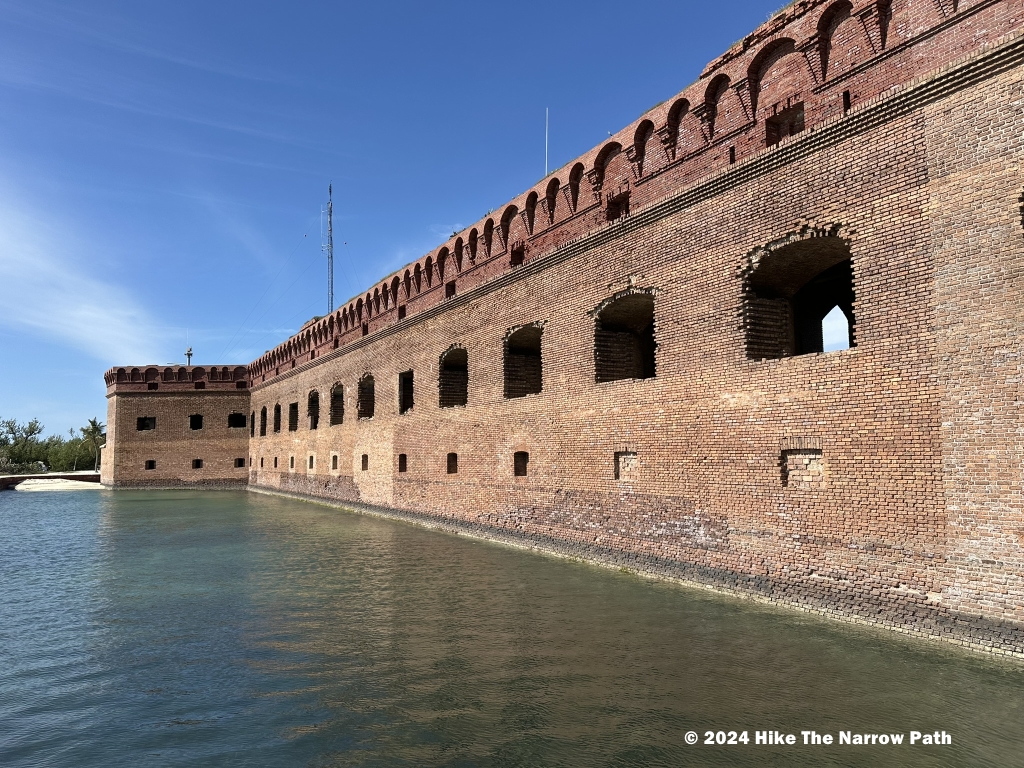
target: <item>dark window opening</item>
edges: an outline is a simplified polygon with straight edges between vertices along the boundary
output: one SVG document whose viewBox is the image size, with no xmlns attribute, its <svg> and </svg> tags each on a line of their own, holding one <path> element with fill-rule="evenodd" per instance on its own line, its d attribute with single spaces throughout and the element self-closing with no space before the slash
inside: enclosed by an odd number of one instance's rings
<svg viewBox="0 0 1024 768">
<path fill-rule="evenodd" d="M 369 458 L 367 454 L 362 454 L 361 459 L 361 471 L 367 471 L 369 467 Z"/>
<path fill-rule="evenodd" d="M 260 437 L 266 436 L 267 432 L 267 409 L 264 405 L 261 410 L 260 415 Z"/>
<path fill-rule="evenodd" d="M 228 417 L 228 428 L 245 428 L 247 425 L 247 419 L 245 414 L 241 413 L 231 413 Z"/>
<path fill-rule="evenodd" d="M 730 146 L 729 151 L 729 164 L 735 164 L 736 160 L 736 153 L 735 146 Z"/>
<path fill-rule="evenodd" d="M 399 320 L 405 319 L 407 311 L 406 305 L 402 304 L 404 305 L 399 305 L 397 315 Z"/>
<path fill-rule="evenodd" d="M 254 410 L 250 417 L 250 437 L 255 437 L 256 423 L 256 415 Z"/>
<path fill-rule="evenodd" d="M 160 385 L 156 382 L 151 382 L 147 384 L 147 390 L 152 391 L 158 390 L 159 386 Z"/>
<path fill-rule="evenodd" d="M 274 468 L 278 468 L 278 457 L 274 457 L 274 461 L 273 466 Z"/>
<path fill-rule="evenodd" d="M 764 256 L 747 280 L 744 308 L 748 359 L 776 358 L 828 351 L 855 346 L 854 293 L 853 269 L 848 247 L 840 238 L 818 237 L 792 244 Z M 837 306 L 843 315 L 836 324 L 833 311 Z"/>
<path fill-rule="evenodd" d="M 294 469 L 295 463 L 295 461 L 294 456 L 290 456 L 289 459 L 289 469 Z"/>
<path fill-rule="evenodd" d="M 247 382 L 245 381 L 237 381 L 235 387 L 236 385 L 236 389 L 246 389 L 247 387 Z"/>
<path fill-rule="evenodd" d="M 145 460 L 145 470 L 156 470 L 156 460 Z"/>
<path fill-rule="evenodd" d="M 245 458 L 236 458 L 234 464 L 235 468 L 245 468 Z"/>
<path fill-rule="evenodd" d="M 398 473 L 407 473 L 407 454 L 402 453 L 398 455 Z"/>
<path fill-rule="evenodd" d="M 341 384 L 337 384 L 331 389 L 330 412 L 330 425 L 339 425 L 343 423 L 344 419 L 344 386 Z"/>
<path fill-rule="evenodd" d="M 844 114 L 850 111 L 851 107 L 852 107 L 851 94 L 849 90 L 843 92 L 843 110 Z"/>
<path fill-rule="evenodd" d="M 332 455 L 332 470 L 337 470 L 338 468 L 338 457 L 335 453 L 335 455 Z"/>
<path fill-rule="evenodd" d="M 319 393 L 315 390 L 309 393 L 307 403 L 307 410 L 309 422 L 309 429 L 314 430 L 318 429 L 319 422 L 320 408 Z"/>
<path fill-rule="evenodd" d="M 155 430 L 156 426 L 156 417 L 137 417 L 137 431 L 144 431 Z"/>
<path fill-rule="evenodd" d="M 446 408 L 466 405 L 468 400 L 468 354 L 466 350 L 461 348 L 453 348 L 442 355 L 439 368 L 439 408 Z"/>
<path fill-rule="evenodd" d="M 595 336 L 595 379 L 597 383 L 625 379 L 646 379 L 655 377 L 654 301 L 652 296 L 645 294 L 633 294 L 617 299 L 603 309 L 597 317 Z"/>
<path fill-rule="evenodd" d="M 456 281 L 451 281 L 445 284 L 445 299 L 450 299 L 456 296 Z"/>
<path fill-rule="evenodd" d="M 192 469 L 203 469 L 203 459 L 192 459 Z"/>
<path fill-rule="evenodd" d="M 273 414 L 273 432 L 278 433 L 281 431 L 281 408 L 280 404 L 275 404 Z"/>
<path fill-rule="evenodd" d="M 510 399 L 542 392 L 542 328 L 535 325 L 531 325 L 520 329 L 507 338 L 505 346 L 504 375 L 504 397 Z"/>
<path fill-rule="evenodd" d="M 607 221 L 613 221 L 629 213 L 629 205 L 630 193 L 625 192 L 608 199 L 606 213 L 606 217 Z"/>
<path fill-rule="evenodd" d="M 299 402 L 289 403 L 288 410 L 288 431 L 297 431 L 299 418 Z"/>
<path fill-rule="evenodd" d="M 358 419 L 366 419 L 373 418 L 375 409 L 375 383 L 373 375 L 366 375 L 358 382 L 357 413 Z"/>
<path fill-rule="evenodd" d="M 308 469 L 310 470 L 314 469 L 314 455 L 313 457 L 312 455 L 308 457 Z"/>
<path fill-rule="evenodd" d="M 765 121 L 766 129 L 766 146 L 770 147 L 779 143 L 782 139 L 799 133 L 804 130 L 804 104 L 800 102 L 780 111 Z"/>
<path fill-rule="evenodd" d="M 264 467 L 264 458 L 262 457 L 261 456 L 259 465 L 261 469 Z"/>
<path fill-rule="evenodd" d="M 414 380 L 413 371 L 410 370 L 399 374 L 399 413 L 404 414 L 413 408 L 414 404 Z"/>
<path fill-rule="evenodd" d="M 200 390 L 205 389 L 205 382 L 201 381 L 199 382 L 195 382 L 194 387 L 196 390 Z"/>
<path fill-rule="evenodd" d="M 514 476 L 520 477 L 528 474 L 529 453 L 525 451 L 518 451 L 514 453 Z"/>
<path fill-rule="evenodd" d="M 510 264 L 514 267 L 522 265 L 525 260 L 525 244 L 521 241 L 519 241 L 511 245 Z"/>
<path fill-rule="evenodd" d="M 363 336 L 367 336 L 369 332 L 368 323 L 364 323 L 362 324 L 361 335 Z"/>
<path fill-rule="evenodd" d="M 448 453 L 446 465 L 447 474 L 454 474 L 458 473 L 458 457 L 457 453 Z"/>
<path fill-rule="evenodd" d="M 201 430 L 203 427 L 203 416 L 199 414 L 189 415 L 189 425 L 191 430 Z"/>
</svg>

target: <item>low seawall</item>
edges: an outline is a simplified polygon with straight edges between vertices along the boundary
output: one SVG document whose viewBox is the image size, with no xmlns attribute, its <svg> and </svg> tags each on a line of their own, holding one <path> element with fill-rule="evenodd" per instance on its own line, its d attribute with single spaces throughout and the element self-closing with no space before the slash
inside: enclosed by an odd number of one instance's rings
<svg viewBox="0 0 1024 768">
<path fill-rule="evenodd" d="M 636 574 L 815 614 L 841 621 L 878 627 L 924 639 L 947 642 L 977 652 L 1024 659 L 1024 627 L 1013 622 L 995 620 L 979 615 L 970 615 L 881 594 L 858 593 L 855 599 L 837 594 L 833 586 L 818 588 L 806 579 L 765 577 L 623 550 L 567 540 L 561 538 L 439 515 L 336 499 L 326 496 L 251 485 L 247 488 L 252 492 L 301 500 L 351 512 L 389 519 L 615 569 L 625 570 Z M 844 608 L 840 605 L 853 605 L 854 609 Z"/>
</svg>

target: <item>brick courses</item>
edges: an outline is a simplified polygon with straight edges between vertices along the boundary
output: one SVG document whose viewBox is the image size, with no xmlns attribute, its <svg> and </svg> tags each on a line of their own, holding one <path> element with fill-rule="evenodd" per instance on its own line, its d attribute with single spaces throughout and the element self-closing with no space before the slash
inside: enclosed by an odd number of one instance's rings
<svg viewBox="0 0 1024 768">
<path fill-rule="evenodd" d="M 192 411 L 268 413 L 267 436 L 202 434 L 209 457 L 251 456 L 250 487 L 323 498 L 484 536 L 712 585 L 835 615 L 949 639 L 999 653 L 1024 654 L 1024 448 L 1022 326 L 1024 180 L 1020 173 L 1024 3 L 1015 0 L 847 2 L 793 3 L 710 65 L 695 84 L 485 219 L 249 365 L 251 394 L 228 387 L 177 394 L 150 391 L 125 368 L 107 372 L 111 415 L 103 481 L 117 486 L 150 482 L 139 461 L 155 451 L 155 437 L 134 430 L 136 416 L 158 414 L 158 423 L 180 424 Z M 826 353 L 792 354 L 822 341 L 801 334 L 801 312 L 812 331 L 836 281 L 852 292 L 853 348 Z M 178 466 L 199 450 L 193 436 L 181 431 L 163 435 L 157 466 Z M 644 296 L 654 298 L 654 376 L 645 365 L 650 332 L 643 327 Z M 167 484 L 237 480 L 225 474 L 171 474 Z M 321 418 L 312 430 L 308 402 L 317 391 Z M 337 384 L 344 387 L 344 417 L 338 401 L 326 408 Z M 281 432 L 272 431 L 275 405 L 283 412 Z M 826 300 L 805 302 L 806 285 Z"/>
</svg>

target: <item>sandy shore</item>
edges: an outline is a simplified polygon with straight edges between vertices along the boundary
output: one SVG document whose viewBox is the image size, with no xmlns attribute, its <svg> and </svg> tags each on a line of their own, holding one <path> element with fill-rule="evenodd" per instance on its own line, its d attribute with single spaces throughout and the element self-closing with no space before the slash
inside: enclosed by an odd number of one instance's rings
<svg viewBox="0 0 1024 768">
<path fill-rule="evenodd" d="M 101 484 L 94 482 L 87 482 L 75 480 L 38 478 L 36 479 L 28 479 L 15 486 L 15 490 L 31 492 L 34 491 L 58 491 L 81 490 L 98 490 L 102 489 Z"/>
</svg>

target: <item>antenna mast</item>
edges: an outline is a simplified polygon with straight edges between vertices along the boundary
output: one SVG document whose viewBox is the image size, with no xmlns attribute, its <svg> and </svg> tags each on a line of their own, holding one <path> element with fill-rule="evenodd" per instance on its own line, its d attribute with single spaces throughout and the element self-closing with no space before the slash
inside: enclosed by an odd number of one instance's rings
<svg viewBox="0 0 1024 768">
<path fill-rule="evenodd" d="M 328 314 L 333 313 L 334 303 L 334 264 L 333 241 L 333 226 L 332 221 L 333 213 L 332 190 L 332 184 L 329 184 L 329 199 L 327 207 L 327 250 L 328 272 Z"/>
</svg>

